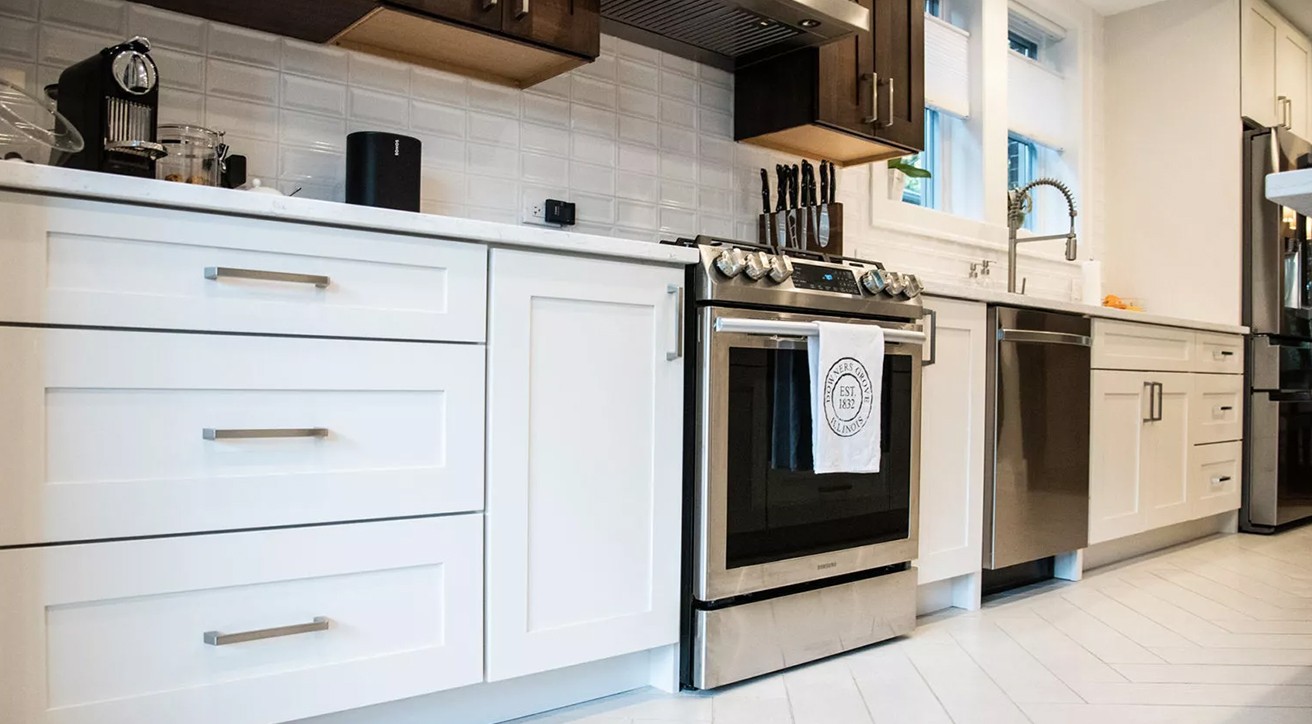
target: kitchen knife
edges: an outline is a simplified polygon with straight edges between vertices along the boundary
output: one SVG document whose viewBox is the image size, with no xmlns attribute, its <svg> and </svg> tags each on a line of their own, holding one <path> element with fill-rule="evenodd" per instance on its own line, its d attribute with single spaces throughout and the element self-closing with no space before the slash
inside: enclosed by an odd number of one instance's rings
<svg viewBox="0 0 1312 724">
<path fill-rule="evenodd" d="M 763 205 L 763 213 L 767 215 L 771 213 L 770 192 L 768 173 L 764 167 L 760 169 L 762 203 Z"/>
<path fill-rule="evenodd" d="M 830 182 L 830 174 L 834 165 L 825 161 L 821 161 L 820 172 L 821 204 L 819 208 L 819 216 L 817 224 L 817 243 L 823 250 L 829 246 L 831 232 L 830 207 L 832 200 L 832 186 Z"/>
<path fill-rule="evenodd" d="M 790 208 L 795 209 L 799 207 L 800 172 L 798 165 L 794 165 L 789 168 L 789 200 Z"/>
<path fill-rule="evenodd" d="M 819 244 L 818 228 L 819 214 L 817 192 L 817 185 L 815 175 L 815 167 L 807 161 L 803 161 L 803 172 L 805 187 L 804 191 L 806 211 L 806 232 L 808 239 L 808 246 L 812 243 Z"/>
<path fill-rule="evenodd" d="M 801 238 L 798 222 L 799 168 L 795 165 L 787 169 L 788 183 L 789 207 L 787 223 L 789 246 L 800 249 L 805 248 Z"/>
<path fill-rule="evenodd" d="M 776 164 L 777 180 L 777 200 L 776 211 L 785 211 L 787 203 L 787 196 L 786 192 L 788 183 L 786 167 L 781 164 Z"/>
<path fill-rule="evenodd" d="M 820 202 L 822 205 L 830 203 L 829 191 L 828 162 L 822 160 L 819 167 L 820 179 Z"/>
<path fill-rule="evenodd" d="M 788 246 L 786 204 L 787 173 L 785 167 L 781 164 L 776 164 L 777 180 L 777 196 L 775 212 L 772 218 L 774 225 L 774 238 L 776 246 Z"/>
<path fill-rule="evenodd" d="M 829 203 L 836 203 L 836 181 L 835 164 L 831 162 L 829 165 Z"/>
</svg>

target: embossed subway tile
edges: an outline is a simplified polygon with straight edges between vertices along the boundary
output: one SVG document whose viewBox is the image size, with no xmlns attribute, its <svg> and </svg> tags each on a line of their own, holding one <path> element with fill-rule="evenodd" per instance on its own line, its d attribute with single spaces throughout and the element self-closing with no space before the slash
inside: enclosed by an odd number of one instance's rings
<svg viewBox="0 0 1312 724">
<path fill-rule="evenodd" d="M 279 112 L 277 106 L 255 103 L 218 96 L 210 96 L 205 105 L 204 124 L 212 129 L 256 139 L 270 141 L 279 141 Z"/>
<path fill-rule="evenodd" d="M 338 48 L 317 45 L 294 39 L 282 38 L 282 68 L 284 72 L 297 74 L 337 83 L 345 83 L 348 76 L 348 53 Z"/>
<path fill-rule="evenodd" d="M 534 124 L 524 124 L 521 129 L 521 148 L 525 150 L 538 151 L 561 156 L 565 156 L 569 153 L 570 141 L 570 133 L 564 129 Z"/>
<path fill-rule="evenodd" d="M 634 59 L 654 65 L 659 64 L 662 53 L 658 50 L 623 39 L 618 39 L 617 48 L 617 55 L 622 58 Z"/>
<path fill-rule="evenodd" d="M 660 200 L 660 179 L 656 176 L 630 172 L 621 170 L 616 174 L 615 193 L 617 197 L 646 202 L 654 204 Z"/>
<path fill-rule="evenodd" d="M 198 18 L 134 3 L 128 6 L 128 35 L 147 37 L 155 48 L 164 47 L 204 55 L 207 51 L 207 29 L 205 21 Z"/>
<path fill-rule="evenodd" d="M 428 102 L 410 101 L 410 128 L 420 131 L 455 138 L 462 138 L 466 137 L 467 113 L 463 108 Z"/>
<path fill-rule="evenodd" d="M 697 99 L 697 82 L 691 77 L 663 69 L 660 75 L 660 95 L 695 103 Z"/>
<path fill-rule="evenodd" d="M 606 195 L 614 195 L 615 185 L 615 172 L 613 168 L 594 165 L 571 160 L 570 167 L 571 190 Z"/>
<path fill-rule="evenodd" d="M 647 229 L 654 229 L 658 227 L 659 221 L 658 207 L 652 204 L 644 203 L 621 199 L 616 202 L 616 223 L 627 227 Z"/>
<path fill-rule="evenodd" d="M 280 68 L 281 45 L 277 36 L 270 34 L 218 23 L 210 23 L 208 39 L 209 54 L 214 57 L 248 63 L 270 68 Z"/>
<path fill-rule="evenodd" d="M 697 134 L 693 131 L 666 125 L 661 125 L 659 134 L 661 151 L 691 155 L 696 155 L 698 148 L 698 141 Z"/>
<path fill-rule="evenodd" d="M 468 194 L 467 176 L 463 173 L 449 170 L 439 170 L 425 167 L 421 172 L 421 198 L 436 201 L 450 205 L 462 205 L 466 203 Z"/>
<path fill-rule="evenodd" d="M 617 158 L 616 142 L 609 139 L 582 133 L 574 133 L 571 138 L 571 148 L 570 153 L 571 159 L 608 166 L 614 166 Z"/>
<path fill-rule="evenodd" d="M 619 168 L 624 171 L 656 175 L 660 172 L 660 155 L 655 149 L 626 143 L 621 143 L 619 147 L 618 164 Z"/>
<path fill-rule="evenodd" d="M 699 216 L 702 233 L 722 238 L 734 238 L 735 228 L 735 221 L 732 217 L 719 216 L 708 214 L 704 208 Z M 741 238 L 750 239 L 753 235 L 747 235 Z"/>
<path fill-rule="evenodd" d="M 573 75 L 577 76 L 581 75 L 603 80 L 614 81 L 616 77 L 616 58 L 613 52 L 608 52 L 603 49 L 602 54 L 594 61 L 586 64 L 573 71 Z"/>
<path fill-rule="evenodd" d="M 565 200 L 569 198 L 568 187 L 563 185 L 554 185 L 550 183 L 544 184 L 523 184 L 521 188 L 519 210 L 527 210 L 532 206 L 544 204 L 547 199 Z"/>
<path fill-rule="evenodd" d="M 206 68 L 206 81 L 209 94 L 273 105 L 278 104 L 279 94 L 279 74 L 275 71 L 223 60 L 209 59 Z M 288 77 L 284 76 L 282 80 L 285 88 Z"/>
<path fill-rule="evenodd" d="M 651 120 L 629 115 L 621 115 L 619 119 L 619 136 L 621 140 L 631 143 L 656 147 L 659 143 L 659 127 L 657 123 Z"/>
<path fill-rule="evenodd" d="M 698 131 L 704 137 L 726 140 L 732 138 L 732 119 L 729 114 L 703 109 L 698 114 Z"/>
<path fill-rule="evenodd" d="M 472 108 L 511 116 L 516 118 L 520 117 L 520 96 L 522 92 L 517 89 L 499 86 L 472 79 L 469 83 L 469 106 Z"/>
<path fill-rule="evenodd" d="M 641 116 L 648 118 L 656 118 L 659 112 L 660 104 L 660 97 L 651 92 L 622 87 L 619 91 L 619 109 L 621 113 Z"/>
<path fill-rule="evenodd" d="M 35 60 L 38 56 L 38 25 L 34 22 L 8 18 L 0 18 L 0 56 L 18 61 L 27 62 Z"/>
<path fill-rule="evenodd" d="M 474 111 L 470 111 L 468 117 L 468 138 L 472 141 L 484 142 L 513 148 L 519 146 L 521 125 L 518 120 L 502 116 Z"/>
<path fill-rule="evenodd" d="M 566 100 L 570 99 L 571 89 L 571 74 L 562 74 L 539 83 L 531 87 L 527 92 L 546 95 Z"/>
<path fill-rule="evenodd" d="M 696 209 L 698 200 L 698 189 L 695 184 L 662 179 L 660 186 L 660 201 L 662 205 L 683 207 Z"/>
<path fill-rule="evenodd" d="M 411 70 L 411 95 L 413 99 L 464 107 L 468 102 L 468 79 L 448 72 L 415 66 Z"/>
<path fill-rule="evenodd" d="M 348 91 L 351 121 L 366 121 L 374 123 L 381 129 L 406 129 L 409 124 L 409 100 L 404 96 L 352 87 Z"/>
<path fill-rule="evenodd" d="M 421 141 L 421 166 L 429 168 L 449 169 L 463 171 L 466 167 L 467 148 L 465 141 L 445 137 L 414 134 Z"/>
<path fill-rule="evenodd" d="M 97 54 L 104 48 L 122 42 L 122 36 L 65 28 L 56 25 L 41 23 L 38 34 L 39 63 L 56 66 L 61 69 Z"/>
<path fill-rule="evenodd" d="M 698 166 L 698 180 L 701 185 L 726 190 L 732 189 L 734 179 L 733 174 L 729 167 L 718 163 L 703 160 Z M 744 185 L 749 189 L 753 189 L 758 185 L 759 177 L 757 173 L 757 168 L 751 168 L 748 172 L 754 183 Z"/>
<path fill-rule="evenodd" d="M 32 20 L 38 19 L 39 5 L 39 0 L 0 0 L 0 15 Z"/>
<path fill-rule="evenodd" d="M 570 124 L 570 102 L 555 97 L 533 93 L 525 93 L 523 99 L 523 120 L 567 128 Z"/>
<path fill-rule="evenodd" d="M 733 89 L 705 82 L 698 84 L 698 102 L 702 107 L 726 113 L 731 113 L 733 104 Z"/>
<path fill-rule="evenodd" d="M 40 81 L 40 72 L 37 65 L 30 63 L 22 63 L 0 58 L 0 78 L 21 87 L 30 94 L 40 96 L 43 85 Z"/>
<path fill-rule="evenodd" d="M 618 80 L 620 87 L 633 89 L 650 91 L 654 93 L 659 92 L 659 70 L 655 65 L 621 57 L 617 62 Z"/>
<path fill-rule="evenodd" d="M 699 138 L 699 155 L 702 160 L 725 165 L 733 163 L 734 159 L 734 151 L 736 144 L 728 140 L 708 138 L 703 136 Z"/>
<path fill-rule="evenodd" d="M 74 27 L 117 36 L 124 36 L 126 32 L 127 16 L 125 3 L 114 0 L 41 0 L 40 5 L 41 22 Z"/>
<path fill-rule="evenodd" d="M 697 160 L 693 157 L 670 153 L 660 153 L 660 175 L 664 179 L 694 183 L 698 180 L 698 173 Z"/>
<path fill-rule="evenodd" d="M 521 156 L 521 176 L 524 180 L 563 189 L 569 188 L 569 163 L 565 158 L 534 153 L 524 152 Z"/>
<path fill-rule="evenodd" d="M 287 146 L 281 148 L 280 157 L 279 174 L 281 179 L 303 181 L 308 183 L 331 184 L 340 181 L 344 176 L 345 160 L 343 154 L 312 149 Z"/>
<path fill-rule="evenodd" d="M 463 205 L 443 202 L 443 201 L 421 198 L 420 207 L 420 213 L 432 215 L 437 215 L 455 217 L 467 217 L 467 210 Z"/>
<path fill-rule="evenodd" d="M 605 109 L 614 110 L 617 105 L 617 89 L 614 82 L 589 77 L 571 73 L 571 98 L 574 103 L 580 103 Z"/>
<path fill-rule="evenodd" d="M 344 116 L 346 112 L 346 85 L 288 74 L 282 76 L 282 106 L 292 109 L 322 113 L 335 116 Z"/>
<path fill-rule="evenodd" d="M 698 208 L 704 214 L 719 214 L 725 216 L 731 216 L 735 213 L 734 206 L 734 195 L 731 191 L 704 187 L 699 187 Z"/>
<path fill-rule="evenodd" d="M 206 63 L 204 56 L 165 48 L 156 48 L 152 50 L 152 55 L 160 69 L 160 83 L 162 87 L 171 87 L 201 93 L 206 89 L 205 77 Z"/>
<path fill-rule="evenodd" d="M 677 234 L 681 236 L 694 236 L 701 232 L 698 216 L 693 210 L 668 206 L 660 207 L 659 227 L 662 232 Z"/>
<path fill-rule="evenodd" d="M 703 64 L 698 66 L 698 71 L 697 76 L 702 83 L 707 83 L 732 90 L 734 86 L 734 77 L 732 73 L 713 66 Z"/>
<path fill-rule="evenodd" d="M 613 225 L 616 220 L 616 202 L 612 196 L 581 193 L 573 193 L 570 200 L 576 204 L 576 211 L 577 219 L 580 224 L 594 224 L 608 226 Z"/>
<path fill-rule="evenodd" d="M 499 177 L 475 175 L 471 173 L 467 177 L 468 191 L 467 202 L 472 205 L 477 205 L 485 208 L 511 210 L 516 210 L 519 198 L 518 183 Z"/>
<path fill-rule="evenodd" d="M 694 61 L 667 53 L 661 53 L 660 62 L 662 69 L 685 75 L 691 77 L 695 76 L 697 72 L 697 65 Z"/>
<path fill-rule="evenodd" d="M 411 91 L 410 80 L 410 65 L 358 52 L 350 52 L 349 57 L 349 83 L 354 86 L 403 95 L 409 95 Z"/>
<path fill-rule="evenodd" d="M 571 128 L 575 131 L 587 133 L 613 138 L 616 134 L 617 116 L 616 112 L 575 104 L 571 108 Z"/>
<path fill-rule="evenodd" d="M 159 96 L 160 100 L 157 123 L 162 124 L 173 124 L 182 123 L 194 125 L 206 117 L 207 98 L 204 94 L 171 88 L 162 88 Z M 225 130 L 220 127 L 215 130 Z"/>
<path fill-rule="evenodd" d="M 281 143 L 289 145 L 299 145 L 317 149 L 345 153 L 346 125 L 345 119 L 283 109 L 279 116 L 279 138 Z"/>
<path fill-rule="evenodd" d="M 504 179 L 517 179 L 519 175 L 519 153 L 517 147 L 509 147 L 479 143 L 467 143 L 467 167 L 469 172 L 493 176 L 498 176 Z"/>
<path fill-rule="evenodd" d="M 660 100 L 660 121 L 664 124 L 679 126 L 691 130 L 697 130 L 697 108 L 690 104 L 665 98 Z"/>
<path fill-rule="evenodd" d="M 279 147 L 276 142 L 241 136 L 240 134 L 226 133 L 224 140 L 234 153 L 247 156 L 247 179 L 258 179 L 273 186 L 279 177 Z"/>
</svg>

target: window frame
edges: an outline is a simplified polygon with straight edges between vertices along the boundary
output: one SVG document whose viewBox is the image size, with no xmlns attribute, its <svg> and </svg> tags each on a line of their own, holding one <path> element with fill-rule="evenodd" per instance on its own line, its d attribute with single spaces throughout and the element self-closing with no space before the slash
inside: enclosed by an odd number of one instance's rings
<svg viewBox="0 0 1312 724">
<path fill-rule="evenodd" d="M 1038 178 L 1038 158 L 1039 154 L 1038 143 L 1024 136 L 1010 131 L 1008 137 L 1008 187 L 1010 191 L 1024 186 Z M 1026 215 L 1022 228 L 1033 231 L 1037 214 L 1037 206 Z M 1013 148 L 1024 148 L 1023 159 L 1020 154 L 1013 155 Z M 1013 164 L 1013 157 L 1018 159 L 1019 164 Z"/>
<path fill-rule="evenodd" d="M 924 123 L 925 128 L 924 149 L 920 154 L 916 154 L 919 158 L 918 167 L 930 171 L 931 175 L 928 179 L 920 179 L 920 193 L 914 193 L 910 190 L 913 179 L 908 178 L 901 202 L 928 209 L 942 210 L 942 180 L 943 172 L 944 140 L 940 115 L 942 112 L 935 108 L 927 106 L 925 110 Z"/>
<path fill-rule="evenodd" d="M 1010 51 L 1028 59 L 1036 61 L 1040 61 L 1040 51 L 1041 43 L 1023 34 L 1009 28 L 1008 31 L 1008 42 Z"/>
</svg>

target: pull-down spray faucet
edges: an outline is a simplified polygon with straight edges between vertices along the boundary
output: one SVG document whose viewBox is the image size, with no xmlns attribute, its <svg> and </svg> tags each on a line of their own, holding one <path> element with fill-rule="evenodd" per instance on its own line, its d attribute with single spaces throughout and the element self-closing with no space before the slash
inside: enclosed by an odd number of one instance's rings
<svg viewBox="0 0 1312 724">
<path fill-rule="evenodd" d="M 1077 237 L 1075 227 L 1077 212 L 1073 193 L 1067 185 L 1055 179 L 1049 178 L 1040 178 L 1008 193 L 1009 256 L 1008 261 L 1008 291 L 1014 293 L 1016 289 L 1017 271 L 1017 247 L 1021 243 L 1060 239 L 1066 239 L 1065 259 L 1074 262 L 1077 257 Z M 1052 186 L 1063 194 L 1068 204 L 1070 220 L 1070 229 L 1068 233 L 1024 238 L 1018 238 L 1018 232 L 1023 224 L 1025 215 L 1032 206 L 1030 192 L 1036 187 L 1042 185 Z"/>
</svg>

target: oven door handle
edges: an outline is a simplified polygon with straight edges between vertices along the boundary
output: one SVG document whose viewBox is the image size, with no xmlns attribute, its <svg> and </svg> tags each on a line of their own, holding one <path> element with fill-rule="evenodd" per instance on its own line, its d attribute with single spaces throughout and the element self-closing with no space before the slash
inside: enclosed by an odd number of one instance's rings
<svg viewBox="0 0 1312 724">
<path fill-rule="evenodd" d="M 715 331 L 729 333 L 739 333 L 778 336 L 800 336 L 807 337 L 817 335 L 819 328 L 815 322 L 802 322 L 723 317 L 716 320 Z M 884 329 L 885 341 L 896 342 L 925 343 L 927 337 L 924 332 L 893 329 Z"/>
</svg>

